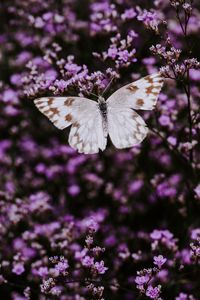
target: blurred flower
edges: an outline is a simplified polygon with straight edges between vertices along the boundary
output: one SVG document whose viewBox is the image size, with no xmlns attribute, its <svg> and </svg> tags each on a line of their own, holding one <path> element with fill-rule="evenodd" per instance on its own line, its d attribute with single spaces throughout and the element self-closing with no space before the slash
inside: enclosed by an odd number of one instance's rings
<svg viewBox="0 0 200 300">
<path fill-rule="evenodd" d="M 198 281 L 200 254 L 199 201 L 199 135 L 200 125 L 199 102 L 199 46 L 197 42 L 200 29 L 199 1 L 173 0 L 136 1 L 114 0 L 81 1 L 76 0 L 56 1 L 25 1 L 13 0 L 1 5 L 0 50 L 0 173 L 0 268 L 0 292 L 5 299 L 22 300 L 36 298 L 40 299 L 83 300 L 88 298 L 101 300 L 105 298 L 130 300 L 140 297 L 151 299 L 197 300 L 199 294 Z M 80 96 L 96 101 L 110 83 L 104 94 L 106 99 L 117 89 L 142 77 L 159 71 L 166 78 L 154 111 L 138 111 L 149 126 L 149 134 L 144 142 L 128 149 L 116 149 L 109 140 L 105 151 L 94 155 L 79 154 L 68 145 L 67 138 L 70 128 L 59 132 L 34 106 L 34 98 Z M 134 96 L 146 100 L 141 88 Z M 153 98 L 152 82 L 148 82 L 148 89 Z M 66 107 L 60 110 L 60 114 L 66 114 Z M 115 116 L 120 123 L 120 112 Z"/>
<path fill-rule="evenodd" d="M 147 289 L 146 294 L 146 296 L 152 299 L 158 299 L 158 298 L 160 294 L 160 288 L 159 286 L 154 288 L 151 286 L 150 285 Z"/>
<path fill-rule="evenodd" d="M 17 275 L 22 275 L 20 274 L 24 273 L 25 269 L 23 263 L 15 263 L 12 269 L 12 272 L 16 274 Z"/>
<path fill-rule="evenodd" d="M 161 255 L 157 256 L 154 256 L 153 260 L 154 258 L 154 262 L 153 263 L 159 267 L 160 269 L 164 263 L 165 265 L 165 262 L 168 260 Z"/>
</svg>

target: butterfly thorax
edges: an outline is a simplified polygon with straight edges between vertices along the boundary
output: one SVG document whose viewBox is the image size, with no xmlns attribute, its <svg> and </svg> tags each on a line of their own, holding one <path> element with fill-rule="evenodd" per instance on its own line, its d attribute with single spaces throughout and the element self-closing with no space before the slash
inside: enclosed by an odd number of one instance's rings
<svg viewBox="0 0 200 300">
<path fill-rule="evenodd" d="M 98 99 L 98 107 L 100 111 L 102 118 L 104 133 L 104 134 L 106 137 L 108 133 L 107 118 L 107 104 L 104 98 L 100 96 Z"/>
<path fill-rule="evenodd" d="M 100 96 L 98 99 L 98 106 L 103 117 L 107 115 L 107 104 L 104 98 Z"/>
</svg>

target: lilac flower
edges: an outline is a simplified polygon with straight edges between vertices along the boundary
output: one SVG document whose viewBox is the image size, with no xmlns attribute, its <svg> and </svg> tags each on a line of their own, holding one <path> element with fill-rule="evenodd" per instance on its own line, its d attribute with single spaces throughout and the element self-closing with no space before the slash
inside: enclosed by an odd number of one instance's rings
<svg viewBox="0 0 200 300">
<path fill-rule="evenodd" d="M 58 270 L 59 273 L 63 273 L 64 272 L 68 269 L 69 265 L 67 261 L 68 260 L 64 260 L 64 261 L 59 262 L 55 265 L 55 269 Z"/>
<path fill-rule="evenodd" d="M 100 274 L 104 274 L 108 269 L 108 268 L 104 266 L 104 261 L 99 261 L 101 262 L 95 262 L 94 267 L 96 271 Z"/>
<path fill-rule="evenodd" d="M 198 184 L 195 188 L 194 190 L 196 194 L 198 199 L 200 199 L 200 184 Z"/>
<path fill-rule="evenodd" d="M 196 228 L 192 230 L 191 233 L 191 239 L 196 240 L 200 238 L 200 228 Z"/>
<path fill-rule="evenodd" d="M 159 267 L 157 268 L 161 268 L 163 264 L 166 264 L 164 263 L 168 260 L 161 255 L 157 256 L 154 256 L 153 260 L 154 258 L 154 262 L 153 263 Z"/>
<path fill-rule="evenodd" d="M 195 298 L 191 295 L 189 295 L 185 293 L 181 292 L 175 299 L 176 300 L 187 300 L 192 299 L 190 300 L 195 300 Z"/>
<path fill-rule="evenodd" d="M 135 280 L 136 284 L 143 286 L 145 284 L 149 281 L 150 277 L 147 275 L 143 276 L 137 276 Z"/>
<path fill-rule="evenodd" d="M 13 265 L 12 272 L 17 275 L 22 275 L 20 274 L 24 273 L 25 270 L 24 265 L 23 263 L 16 263 Z"/>
<path fill-rule="evenodd" d="M 68 193 L 73 197 L 77 196 L 80 192 L 80 187 L 77 185 L 73 185 L 68 188 Z"/>
<path fill-rule="evenodd" d="M 169 116 L 165 115 L 161 116 L 159 119 L 159 123 L 163 126 L 169 126 L 170 124 L 170 120 Z"/>
<path fill-rule="evenodd" d="M 48 275 L 48 268 L 46 267 L 40 267 L 37 272 L 39 276 L 44 277 Z"/>
<path fill-rule="evenodd" d="M 172 146 L 176 146 L 177 142 L 177 139 L 175 137 L 171 136 L 167 138 L 168 143 L 172 145 Z"/>
<path fill-rule="evenodd" d="M 123 20 L 127 20 L 132 19 L 137 15 L 135 10 L 132 8 L 128 8 L 130 9 L 126 9 L 122 15 L 123 16 L 121 16 Z"/>
<path fill-rule="evenodd" d="M 83 257 L 81 261 L 83 266 L 87 267 L 91 267 L 94 263 L 94 258 L 91 257 L 87 255 L 88 256 Z"/>
<path fill-rule="evenodd" d="M 98 224 L 95 220 L 91 218 L 92 219 L 86 220 L 86 226 L 90 232 L 96 232 L 97 231 L 99 226 L 98 225 Z"/>
<path fill-rule="evenodd" d="M 160 22 L 157 14 L 155 11 L 151 11 L 143 10 L 143 11 L 139 8 L 137 8 L 137 9 L 139 13 L 137 17 L 137 18 L 139 21 L 143 21 L 146 26 L 156 32 L 158 32 L 158 26 Z"/>
<path fill-rule="evenodd" d="M 198 277 L 200 257 L 199 201 L 199 172 L 200 168 L 199 139 L 200 128 L 199 99 L 199 43 L 194 43 L 198 38 L 200 27 L 199 1 L 174 0 L 134 1 L 85 0 L 49 1 L 34 0 L 34 5 L 27 5 L 26 1 L 13 0 L 1 5 L 0 53 L 0 221 L 1 261 L 0 292 L 6 299 L 57 298 L 64 300 L 101 299 L 136 299 L 140 297 L 152 299 L 198 300 Z M 163 88 L 153 111 L 139 110 L 139 114 L 148 124 L 149 132 L 145 140 L 139 145 L 125 149 L 115 149 L 109 141 L 106 150 L 95 155 L 78 154 L 68 143 L 69 128 L 59 131 L 35 109 L 34 98 L 80 96 L 94 100 L 105 91 L 103 96 L 107 99 L 115 90 L 145 76 L 159 71 L 165 78 Z M 153 97 L 156 92 L 156 84 L 149 81 L 147 90 L 132 91 L 132 99 L 141 98 L 146 101 L 145 92 Z M 118 98 L 121 109 L 127 100 Z M 71 107 L 66 108 L 58 113 L 65 114 Z M 117 122 L 122 125 L 119 111 Z"/>
<path fill-rule="evenodd" d="M 158 299 L 160 295 L 160 288 L 159 286 L 154 288 L 151 286 L 150 285 L 147 289 L 146 294 L 146 296 L 150 298 L 151 299 Z"/>
<path fill-rule="evenodd" d="M 154 230 L 150 235 L 150 236 L 153 240 L 157 240 L 161 239 L 162 235 L 162 231 L 156 230 Z"/>
</svg>

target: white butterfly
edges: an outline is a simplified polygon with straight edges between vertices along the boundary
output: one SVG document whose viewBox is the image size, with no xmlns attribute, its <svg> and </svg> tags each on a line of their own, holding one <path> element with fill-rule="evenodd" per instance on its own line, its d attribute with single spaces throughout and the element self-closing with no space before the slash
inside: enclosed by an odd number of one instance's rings
<svg viewBox="0 0 200 300">
<path fill-rule="evenodd" d="M 130 84 L 126 85 L 115 92 L 106 100 L 101 95 L 98 99 L 98 102 L 82 97 L 45 97 L 34 100 L 35 104 L 42 113 L 47 116 L 54 125 L 60 129 L 63 129 L 72 125 L 69 136 L 69 143 L 72 148 L 77 149 L 79 153 L 91 154 L 99 152 L 99 148 L 103 151 L 106 147 L 108 134 L 116 148 L 127 148 L 139 144 L 146 137 L 148 130 L 144 120 L 132 109 L 152 110 L 155 106 L 158 97 L 163 84 L 163 79 L 159 73 L 145 77 Z"/>
</svg>

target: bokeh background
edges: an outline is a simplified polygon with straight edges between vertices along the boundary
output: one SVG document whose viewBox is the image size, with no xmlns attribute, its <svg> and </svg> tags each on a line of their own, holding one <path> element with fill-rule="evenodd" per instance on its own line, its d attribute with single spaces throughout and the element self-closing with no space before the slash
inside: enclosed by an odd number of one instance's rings
<svg viewBox="0 0 200 300">
<path fill-rule="evenodd" d="M 0 291 L 2 299 L 24 300 L 29 299 L 94 300 L 113 299 L 138 299 L 195 300 L 200 299 L 199 263 L 200 259 L 200 165 L 199 156 L 200 112 L 199 108 L 200 84 L 199 58 L 200 6 L 199 1 L 171 0 L 138 1 L 124 0 L 56 0 L 13 0 L 0 2 L 0 173 Z M 159 70 L 166 79 L 155 111 L 138 113 L 148 122 L 149 135 L 139 146 L 124 150 L 116 150 L 110 141 L 106 150 L 95 155 L 79 154 L 68 146 L 68 129 L 59 132 L 34 106 L 33 101 L 37 97 L 59 95 L 82 95 L 95 99 L 90 93 L 101 93 L 113 76 L 114 80 L 105 97 L 123 85 Z"/>
</svg>

